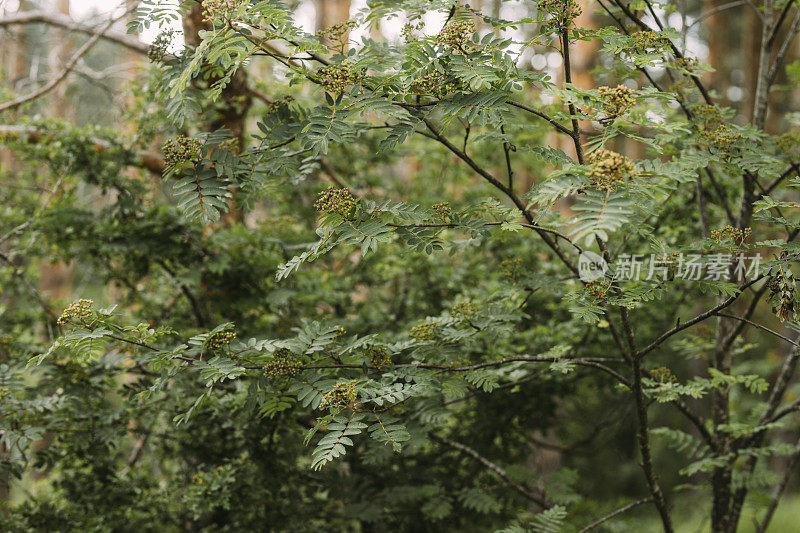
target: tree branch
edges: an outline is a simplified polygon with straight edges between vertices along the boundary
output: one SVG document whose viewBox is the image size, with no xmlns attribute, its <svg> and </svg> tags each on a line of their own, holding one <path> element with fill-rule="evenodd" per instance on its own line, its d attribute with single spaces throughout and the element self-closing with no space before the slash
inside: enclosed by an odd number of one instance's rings
<svg viewBox="0 0 800 533">
<path fill-rule="evenodd" d="M 578 533 L 584 533 L 621 514 L 635 507 L 643 504 L 652 502 L 654 498 L 645 498 L 632 503 L 618 509 L 581 529 Z"/>
<path fill-rule="evenodd" d="M 84 23 L 76 21 L 68 16 L 50 12 L 37 10 L 17 13 L 0 18 L 0 27 L 21 24 L 27 24 L 42 23 L 72 31 L 93 35 L 97 35 L 96 28 Z M 135 37 L 122 32 L 108 29 L 100 34 L 100 38 L 119 44 L 133 51 L 146 55 L 151 45 L 141 41 Z"/>
<path fill-rule="evenodd" d="M 538 491 L 534 492 L 519 483 L 509 476 L 507 472 L 499 466 L 484 457 L 472 448 L 444 437 L 432 432 L 427 433 L 433 440 L 446 445 L 466 455 L 471 457 L 493 472 L 503 480 L 507 485 L 526 498 L 532 501 L 543 508 L 547 508 L 551 506 L 545 495 Z"/>
<path fill-rule="evenodd" d="M 51 91 L 63 81 L 75 66 L 82 56 L 86 54 L 103 35 L 119 20 L 127 15 L 133 8 L 129 8 L 122 14 L 113 18 L 109 21 L 98 31 L 80 48 L 76 52 L 65 65 L 58 75 L 52 79 L 45 85 L 29 94 L 8 102 L 0 104 L 0 112 L 15 108 L 42 96 Z"/>
</svg>

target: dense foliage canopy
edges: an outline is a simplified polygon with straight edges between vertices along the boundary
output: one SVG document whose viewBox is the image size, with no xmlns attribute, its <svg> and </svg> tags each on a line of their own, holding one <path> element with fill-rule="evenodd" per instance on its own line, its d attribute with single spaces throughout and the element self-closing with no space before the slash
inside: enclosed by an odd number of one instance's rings
<svg viewBox="0 0 800 533">
<path fill-rule="evenodd" d="M 144 1 L 94 26 L 36 12 L 0 17 L 0 28 L 41 22 L 32 43 L 51 27 L 69 30 L 76 43 L 62 67 L 32 89 L 0 84 L 0 145 L 11 155 L 0 169 L 4 200 L 0 216 L 0 475 L 3 531 L 502 531 L 671 530 L 695 520 L 716 532 L 734 532 L 745 521 L 764 531 L 791 485 L 800 452 L 797 301 L 792 268 L 799 254 L 800 123 L 798 103 L 800 9 L 793 0 L 734 2 L 761 31 L 750 53 L 724 55 L 732 36 L 697 23 L 720 15 L 695 2 L 538 0 L 483 3 L 448 0 L 370 0 L 344 20 L 309 33 L 298 2 L 228 0 Z M 87 61 L 98 70 L 120 62 L 119 44 L 150 59 L 132 82 L 111 89 L 126 102 L 117 116 L 77 109 L 71 119 L 52 112 L 57 86 Z M 70 278 L 60 295 L 47 280 L 56 274 Z M 134 34 L 158 30 L 152 46 L 141 45 Z M 127 17 L 129 36 L 112 25 Z"/>
</svg>

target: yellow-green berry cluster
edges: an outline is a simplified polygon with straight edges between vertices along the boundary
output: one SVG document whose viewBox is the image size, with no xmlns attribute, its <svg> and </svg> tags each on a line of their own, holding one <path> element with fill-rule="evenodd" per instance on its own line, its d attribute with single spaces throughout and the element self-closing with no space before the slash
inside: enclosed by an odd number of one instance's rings
<svg viewBox="0 0 800 533">
<path fill-rule="evenodd" d="M 727 150 L 744 140 L 744 136 L 740 133 L 736 132 L 726 125 L 722 124 L 713 130 L 708 129 L 702 130 L 699 134 L 699 139 L 702 143 L 720 150 Z"/>
<path fill-rule="evenodd" d="M 405 42 L 410 42 L 416 40 L 416 35 L 415 37 L 414 32 L 424 29 L 424 21 L 420 21 L 415 24 L 410 23 L 406 23 L 403 27 L 401 31 L 401 35 Z"/>
<path fill-rule="evenodd" d="M 338 214 L 341 216 L 348 216 L 356 206 L 358 202 L 356 197 L 348 190 L 344 188 L 338 188 L 334 186 L 329 186 L 326 190 L 320 193 L 317 200 L 314 205 L 317 210 L 321 212 Z"/>
<path fill-rule="evenodd" d="M 263 375 L 268 378 L 273 378 L 281 376 L 296 376 L 302 372 L 302 362 L 294 356 L 288 349 L 282 348 L 273 353 L 273 359 L 264 364 L 262 368 Z"/>
<path fill-rule="evenodd" d="M 468 319 L 473 317 L 478 311 L 478 306 L 471 302 L 460 302 L 453 305 L 450 311 L 452 316 L 457 318 Z"/>
<path fill-rule="evenodd" d="M 750 236 L 752 231 L 750 227 L 747 227 L 743 229 L 737 228 L 730 225 L 727 225 L 722 228 L 711 231 L 711 238 L 715 241 L 730 248 L 740 248 Z"/>
<path fill-rule="evenodd" d="M 71 322 L 80 322 L 85 324 L 92 315 L 93 300 L 87 299 L 81 299 L 76 302 L 74 302 L 67 306 L 56 322 L 60 325 L 65 325 Z"/>
<path fill-rule="evenodd" d="M 366 354 L 369 365 L 380 370 L 387 368 L 393 363 L 387 349 L 383 346 L 375 345 L 371 345 L 366 349 Z"/>
<path fill-rule="evenodd" d="M 206 344 L 207 347 L 212 350 L 220 350 L 225 346 L 229 344 L 236 339 L 236 333 L 231 330 L 226 330 L 224 331 L 220 331 L 215 333 L 207 339 Z"/>
<path fill-rule="evenodd" d="M 584 287 L 584 292 L 594 300 L 604 300 L 607 298 L 609 289 L 610 287 L 610 283 L 606 283 L 606 281 L 602 279 L 598 279 L 588 283 Z"/>
<path fill-rule="evenodd" d="M 358 22 L 352 20 L 348 20 L 331 26 L 322 30 L 318 34 L 319 37 L 325 38 L 332 42 L 344 45 L 351 30 L 358 26 Z"/>
<path fill-rule="evenodd" d="M 677 377 L 671 372 L 669 368 L 665 367 L 659 367 L 650 371 L 649 374 L 651 379 L 659 383 L 673 383 L 677 381 Z"/>
<path fill-rule="evenodd" d="M 426 322 L 412 327 L 409 336 L 417 339 L 426 341 L 434 338 L 441 324 L 434 322 Z"/>
<path fill-rule="evenodd" d="M 1 401 L 10 395 L 11 395 L 11 391 L 9 388 L 5 387 L 0 387 L 0 401 Z"/>
<path fill-rule="evenodd" d="M 632 40 L 631 43 L 634 48 L 643 51 L 650 49 L 659 48 L 665 41 L 664 37 L 657 33 L 650 31 L 639 31 L 630 36 Z"/>
<path fill-rule="evenodd" d="M 164 144 L 162 149 L 164 156 L 166 166 L 174 167 L 189 163 L 195 163 L 200 157 L 201 142 L 197 139 L 179 136 L 173 139 L 168 139 Z"/>
<path fill-rule="evenodd" d="M 319 406 L 322 409 L 334 407 L 346 407 L 350 406 L 357 396 L 357 391 L 354 381 L 344 381 L 338 383 L 328 392 L 323 396 Z"/>
<path fill-rule="evenodd" d="M 794 131 L 785 133 L 781 135 L 776 139 L 776 143 L 779 149 L 784 152 L 788 152 L 797 149 L 800 144 L 800 130 Z"/>
<path fill-rule="evenodd" d="M 363 76 L 363 72 L 355 71 L 346 63 L 335 65 L 329 65 L 317 71 L 319 83 L 330 93 L 336 95 L 341 94 L 347 87 L 358 83 Z"/>
<path fill-rule="evenodd" d="M 267 112 L 271 114 L 272 113 L 277 113 L 288 108 L 288 107 L 294 100 L 294 96 L 288 95 L 284 97 L 270 102 L 267 106 Z"/>
<path fill-rule="evenodd" d="M 574 0 L 539 0 L 537 4 L 540 11 L 545 13 L 551 17 L 547 25 L 550 28 L 557 30 L 564 30 L 571 26 L 574 19 L 582 13 L 582 9 L 578 3 Z"/>
<path fill-rule="evenodd" d="M 717 106 L 706 104 L 701 104 L 692 107 L 691 111 L 696 118 L 697 119 L 703 122 L 705 128 L 708 128 L 712 125 L 718 124 L 723 118 L 721 110 Z"/>
<path fill-rule="evenodd" d="M 618 153 L 603 148 L 592 153 L 587 159 L 591 166 L 589 171 L 589 175 L 592 180 L 592 187 L 599 190 L 612 191 L 619 184 L 626 180 L 634 178 L 637 174 L 634 166 L 630 159 Z"/>
<path fill-rule="evenodd" d="M 147 55 L 151 62 L 161 62 L 166 54 L 169 47 L 173 39 L 174 34 L 174 30 L 165 30 L 158 34 L 148 49 Z"/>
<path fill-rule="evenodd" d="M 451 214 L 452 210 L 448 202 L 444 202 L 432 204 L 432 208 L 436 215 L 436 217 L 442 220 L 447 220 Z"/>
<path fill-rule="evenodd" d="M 230 17 L 232 13 L 245 3 L 245 0 L 203 0 L 202 2 L 203 12 L 205 20 L 210 21 L 224 19 Z"/>
<path fill-rule="evenodd" d="M 440 32 L 434 39 L 435 43 L 444 46 L 460 53 L 468 51 L 472 46 L 472 35 L 476 32 L 474 24 L 471 20 L 453 20 L 445 25 Z"/>
<path fill-rule="evenodd" d="M 692 71 L 698 67 L 700 63 L 697 58 L 689 57 L 679 57 L 675 59 L 675 64 L 680 68 L 690 71 Z"/>
<path fill-rule="evenodd" d="M 619 116 L 635 104 L 634 91 L 623 85 L 619 85 L 613 88 L 606 86 L 599 87 L 598 92 L 599 96 L 603 103 L 605 112 L 612 116 Z"/>
<path fill-rule="evenodd" d="M 438 98 L 442 98 L 458 90 L 460 86 L 452 81 L 448 81 L 448 77 L 443 73 L 436 70 L 415 79 L 411 85 L 411 91 L 415 93 L 435 96 Z"/>
<path fill-rule="evenodd" d="M 498 268 L 509 280 L 515 281 L 523 265 L 523 262 L 521 258 L 512 258 L 510 259 L 504 259 L 500 264 Z"/>
</svg>

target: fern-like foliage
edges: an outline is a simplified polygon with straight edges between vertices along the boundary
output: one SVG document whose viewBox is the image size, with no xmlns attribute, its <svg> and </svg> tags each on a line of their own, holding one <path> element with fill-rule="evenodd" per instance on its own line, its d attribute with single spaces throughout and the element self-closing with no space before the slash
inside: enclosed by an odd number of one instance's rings
<svg viewBox="0 0 800 533">
<path fill-rule="evenodd" d="M 346 453 L 345 446 L 352 446 L 353 442 L 350 437 L 361 434 L 363 429 L 367 429 L 368 425 L 360 421 L 366 416 L 363 414 L 355 414 L 350 417 L 338 416 L 333 418 L 333 421 L 328 424 L 326 428 L 327 432 L 325 436 L 320 439 L 312 454 L 312 469 L 318 470 L 334 459 L 343 455 Z"/>
</svg>

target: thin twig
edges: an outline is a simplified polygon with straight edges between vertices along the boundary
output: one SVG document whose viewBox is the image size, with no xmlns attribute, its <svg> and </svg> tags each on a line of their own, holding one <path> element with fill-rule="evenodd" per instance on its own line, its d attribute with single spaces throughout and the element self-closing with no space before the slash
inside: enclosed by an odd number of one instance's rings
<svg viewBox="0 0 800 533">
<path fill-rule="evenodd" d="M 767 327 L 760 324 L 754 322 L 746 318 L 726 313 L 718 312 L 717 315 L 726 317 L 738 320 L 767 332 L 795 346 L 800 346 L 797 342 Z"/>
<path fill-rule="evenodd" d="M 635 507 L 643 504 L 652 502 L 654 498 L 650 497 L 651 498 L 645 498 L 632 503 L 618 509 L 581 529 L 578 533 L 584 533 L 596 527 L 610 519 L 623 513 Z"/>
</svg>

